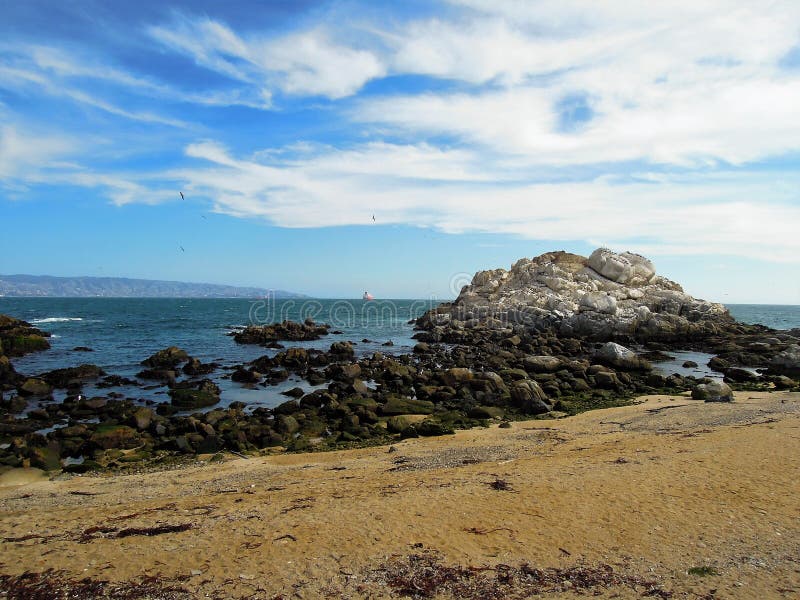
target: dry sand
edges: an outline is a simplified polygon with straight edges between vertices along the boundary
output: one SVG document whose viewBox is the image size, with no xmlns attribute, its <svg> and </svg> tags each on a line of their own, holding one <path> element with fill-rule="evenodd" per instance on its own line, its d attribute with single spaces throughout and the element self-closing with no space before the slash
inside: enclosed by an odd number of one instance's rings
<svg viewBox="0 0 800 600">
<path fill-rule="evenodd" d="M 196 467 L 136 475 L 46 479 L 10 473 L 0 478 L 0 573 L 15 575 L 25 571 L 64 570 L 68 577 L 124 581 L 154 575 L 176 581 L 196 597 L 245 598 L 391 598 L 381 570 L 388 560 L 436 550 L 445 564 L 472 567 L 530 564 L 540 568 L 608 564 L 618 573 L 651 579 L 675 598 L 800 598 L 800 393 L 740 393 L 733 404 L 706 404 L 683 397 L 652 396 L 635 406 L 596 411 L 565 419 L 514 423 L 510 429 L 493 428 L 458 432 L 455 436 L 402 441 L 391 448 L 236 459 Z M 191 525 L 192 529 L 150 536 L 116 537 L 123 529 Z M 641 597 L 644 588 L 621 585 L 594 589 L 604 597 Z M 573 597 L 569 582 L 545 597 Z M 718 573 L 704 576 L 687 573 L 691 567 L 711 567 Z M 477 572 L 495 578 L 492 570 Z"/>
</svg>

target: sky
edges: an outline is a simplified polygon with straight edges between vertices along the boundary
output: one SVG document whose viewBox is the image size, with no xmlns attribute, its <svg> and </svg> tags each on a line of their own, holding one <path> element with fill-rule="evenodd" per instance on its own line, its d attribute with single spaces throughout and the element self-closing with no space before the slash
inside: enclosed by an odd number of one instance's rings
<svg viewBox="0 0 800 600">
<path fill-rule="evenodd" d="M 693 296 L 726 303 L 800 304 L 800 1 L 751 2 L 725 0 L 654 2 L 552 0 L 332 1 L 297 0 L 156 2 L 0 0 L 0 273 L 118 276 L 260 286 L 324 297 L 358 297 L 367 289 L 379 298 L 452 298 L 477 270 L 511 266 L 517 259 L 561 249 L 586 255 L 599 246 L 641 253 Z"/>
</svg>

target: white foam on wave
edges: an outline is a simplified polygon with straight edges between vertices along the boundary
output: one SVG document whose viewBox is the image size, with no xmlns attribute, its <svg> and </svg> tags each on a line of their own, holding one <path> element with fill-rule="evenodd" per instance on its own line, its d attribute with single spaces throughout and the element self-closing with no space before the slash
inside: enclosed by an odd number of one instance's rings
<svg viewBox="0 0 800 600">
<path fill-rule="evenodd" d="M 34 324 L 49 323 L 65 322 L 78 321 L 83 321 L 83 318 L 75 317 L 46 317 L 48 318 L 34 319 L 30 322 Z"/>
</svg>

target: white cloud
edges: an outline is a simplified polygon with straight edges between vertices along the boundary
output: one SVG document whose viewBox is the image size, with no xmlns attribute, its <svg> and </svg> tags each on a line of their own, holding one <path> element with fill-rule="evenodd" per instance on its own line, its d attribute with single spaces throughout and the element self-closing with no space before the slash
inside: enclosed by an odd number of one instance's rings
<svg viewBox="0 0 800 600">
<path fill-rule="evenodd" d="M 75 102 L 93 107 L 113 115 L 140 122 L 165 125 L 178 128 L 190 128 L 190 124 L 181 120 L 163 116 L 149 111 L 134 111 L 123 108 L 114 103 L 102 99 L 95 94 L 54 81 L 46 75 L 38 72 L 4 65 L 0 64 L 0 88 L 23 90 L 34 88 L 52 96 L 68 98 Z"/>
<path fill-rule="evenodd" d="M 211 164 L 171 174 L 185 179 L 195 195 L 205 195 L 213 200 L 218 211 L 238 216 L 261 217 L 283 227 L 319 227 L 370 223 L 373 213 L 380 224 L 398 223 L 439 229 L 451 233 L 476 232 L 506 233 L 543 240 L 575 240 L 594 241 L 651 253 L 658 249 L 690 254 L 704 253 L 727 254 L 796 263 L 800 262 L 800 239 L 793 234 L 800 222 L 800 177 L 763 173 L 741 174 L 730 172 L 709 176 L 661 176 L 659 182 L 633 182 L 610 178 L 561 183 L 522 183 L 482 172 L 489 182 L 476 185 L 475 178 L 458 178 L 458 169 L 472 163 L 472 157 L 459 151 L 447 157 L 453 168 L 451 179 L 437 179 L 437 170 L 420 168 L 439 151 L 419 146 L 367 146 L 339 153 L 332 151 L 301 161 L 270 165 L 235 158 L 218 144 L 208 142 L 188 147 L 187 153 Z"/>
<path fill-rule="evenodd" d="M 414 23 L 392 41 L 396 49 L 393 66 L 399 71 L 494 85 L 474 87 L 470 92 L 417 94 L 364 100 L 352 117 L 420 139 L 430 139 L 443 134 L 453 136 L 461 143 L 527 159 L 531 164 L 574 165 L 644 160 L 656 163 L 703 166 L 718 161 L 740 164 L 800 149 L 800 121 L 794 116 L 800 101 L 800 78 L 797 73 L 780 69 L 780 60 L 799 41 L 800 3 L 779 1 L 767 7 L 729 2 L 687 4 L 685 11 L 672 3 L 498 2 L 467 0 L 461 3 L 486 13 L 474 18 Z M 587 98 L 592 115 L 572 132 L 560 129 L 559 100 L 576 94 Z"/>
<path fill-rule="evenodd" d="M 148 30 L 150 35 L 163 44 L 193 58 L 197 64 L 234 79 L 259 87 L 263 93 L 269 95 L 275 88 L 291 95 L 318 95 L 336 99 L 355 94 L 367 81 L 385 74 L 385 67 L 372 51 L 359 49 L 336 43 L 327 31 L 321 28 L 276 37 L 256 36 L 245 39 L 220 22 L 207 18 L 178 17 L 169 25 L 154 26 Z"/>
<path fill-rule="evenodd" d="M 42 134 L 42 132 L 22 131 L 17 127 L 8 124 L 0 126 L 0 179 L 8 181 L 12 180 L 23 181 L 39 170 L 47 167 L 67 154 L 71 148 L 75 147 L 75 141 L 63 136 Z"/>
<path fill-rule="evenodd" d="M 115 103 L 98 98 L 96 86 L 87 86 L 86 81 L 109 83 L 118 87 L 124 92 L 176 104 L 186 103 L 210 106 L 243 106 L 263 110 L 271 108 L 271 97 L 267 91 L 243 90 L 239 89 L 191 91 L 142 77 L 97 61 L 95 57 L 75 54 L 64 48 L 28 44 L 0 45 L 0 49 L 6 56 L 6 63 L 2 68 L 4 79 L 0 82 L 0 86 L 13 88 L 37 86 L 46 93 L 68 97 L 77 102 L 91 105 L 113 114 L 140 121 L 160 123 L 183 128 L 189 126 L 182 121 L 146 112 L 139 112 L 122 109 Z"/>
</svg>

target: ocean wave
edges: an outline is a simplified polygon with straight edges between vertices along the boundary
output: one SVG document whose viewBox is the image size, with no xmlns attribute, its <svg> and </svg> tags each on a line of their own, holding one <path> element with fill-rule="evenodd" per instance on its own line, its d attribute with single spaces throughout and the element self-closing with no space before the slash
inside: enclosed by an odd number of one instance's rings
<svg viewBox="0 0 800 600">
<path fill-rule="evenodd" d="M 46 317 L 48 318 L 34 319 L 30 321 L 32 324 L 53 323 L 63 322 L 78 321 L 83 321 L 83 318 L 75 317 Z"/>
</svg>

